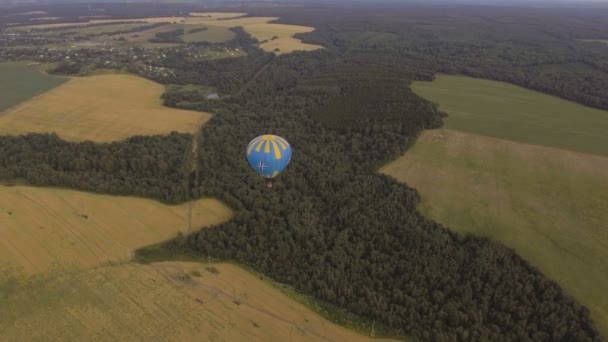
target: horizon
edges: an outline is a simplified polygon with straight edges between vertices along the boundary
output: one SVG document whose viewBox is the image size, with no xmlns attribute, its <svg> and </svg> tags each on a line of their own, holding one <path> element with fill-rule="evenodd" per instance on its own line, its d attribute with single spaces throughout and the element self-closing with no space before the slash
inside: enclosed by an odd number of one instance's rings
<svg viewBox="0 0 608 342">
<path fill-rule="evenodd" d="M 377 1 L 363 0 L 312 0 L 304 3 L 313 3 L 338 4 L 343 3 L 386 5 L 384 4 L 406 5 L 413 4 L 417 5 L 422 4 L 444 4 L 490 6 L 523 6 L 527 5 L 534 6 L 542 5 L 549 6 L 554 5 L 558 7 L 572 5 L 578 6 L 583 5 L 608 5 L 608 0 L 381 0 Z M 242 4 L 246 1 L 236 0 L 218 0 L 212 1 L 190 0 L 85 0 L 0 0 L 0 4 L 21 5 L 33 5 L 37 4 L 44 5 L 67 4 L 106 3 L 143 3 L 184 4 L 219 5 L 223 3 L 238 4 Z M 262 4 L 271 3 L 286 3 L 303 2 L 300 0 L 263 0 L 256 3 Z"/>
</svg>

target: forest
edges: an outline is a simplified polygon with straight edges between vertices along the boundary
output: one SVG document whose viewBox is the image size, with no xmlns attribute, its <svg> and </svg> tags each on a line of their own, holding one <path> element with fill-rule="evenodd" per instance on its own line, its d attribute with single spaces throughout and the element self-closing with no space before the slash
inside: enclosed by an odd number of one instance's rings
<svg viewBox="0 0 608 342">
<path fill-rule="evenodd" d="M 190 170 L 187 166 L 187 162 L 191 157 L 191 138 L 189 134 L 173 133 L 167 136 L 136 136 L 120 142 L 101 144 L 90 142 L 74 143 L 63 141 L 54 134 L 31 134 L 19 136 L 0 136 L 0 178 L 4 183 L 11 184 L 22 182 L 33 185 L 56 186 L 66 187 L 99 193 L 122 195 L 133 195 L 157 199 L 166 203 L 179 203 L 188 200 L 187 184 Z"/>
<path fill-rule="evenodd" d="M 528 17 L 483 8 L 443 12 L 423 5 L 410 12 L 403 8 L 383 9 L 355 8 L 350 13 L 337 12 L 341 8 L 313 7 L 297 10 L 279 6 L 252 8 L 250 15 L 277 15 L 285 22 L 314 26 L 318 30 L 300 37 L 309 42 L 326 46 L 324 50 L 275 56 L 255 48 L 255 41 L 242 32 L 236 38 L 247 51 L 246 57 L 191 62 L 181 53 L 170 54 L 157 65 L 173 69 L 176 77 L 158 82 L 212 86 L 226 96 L 220 101 L 209 101 L 195 92 L 167 92 L 163 97 L 166 105 L 213 112 L 214 116 L 203 128 L 197 155 L 199 174 L 187 183 L 190 136 L 175 133 L 165 137 L 136 137 L 113 144 L 67 143 L 50 134 L 0 138 L 0 180 L 69 187 L 98 192 L 144 196 L 173 203 L 204 196 L 218 197 L 236 212 L 231 221 L 166 244 L 164 253 L 185 253 L 239 262 L 325 304 L 334 320 L 342 323 L 348 316 L 367 323 L 375 321 L 377 331 L 384 336 L 407 336 L 422 340 L 443 341 L 453 340 L 584 341 L 602 340 L 586 309 L 568 296 L 560 287 L 503 245 L 480 237 L 458 234 L 422 216 L 416 209 L 419 198 L 415 190 L 375 171 L 384 163 L 404 153 L 422 130 L 440 127 L 445 113 L 408 89 L 413 80 L 432 80 L 436 72 L 457 73 L 512 82 L 600 108 L 608 108 L 608 67 L 602 55 L 608 48 L 576 41 L 591 36 L 598 38 L 608 22 L 590 20 L 581 28 L 566 20 L 558 28 L 550 25 L 567 13 L 534 14 L 546 19 L 532 26 Z M 243 154 L 248 141 L 264 132 L 286 137 L 294 151 L 292 163 L 270 191 L 248 166 Z M 143 250 L 138 254 L 153 258 L 155 250 Z M 506 24 L 499 18 L 511 14 Z"/>
</svg>

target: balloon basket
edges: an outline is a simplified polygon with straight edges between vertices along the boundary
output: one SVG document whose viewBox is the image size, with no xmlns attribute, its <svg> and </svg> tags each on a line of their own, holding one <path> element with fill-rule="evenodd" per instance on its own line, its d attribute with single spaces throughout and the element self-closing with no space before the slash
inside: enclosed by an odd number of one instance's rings
<svg viewBox="0 0 608 342">
<path fill-rule="evenodd" d="M 272 180 L 267 180 L 266 182 L 266 186 L 269 188 L 272 188 Z"/>
</svg>

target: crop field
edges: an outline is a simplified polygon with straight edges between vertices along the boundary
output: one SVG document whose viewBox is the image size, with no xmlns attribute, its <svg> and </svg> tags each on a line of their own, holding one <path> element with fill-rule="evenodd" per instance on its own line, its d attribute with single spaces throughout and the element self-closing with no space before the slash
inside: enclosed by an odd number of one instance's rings
<svg viewBox="0 0 608 342">
<path fill-rule="evenodd" d="M 183 24 L 169 24 L 139 32 L 136 32 L 119 35 L 124 38 L 129 42 L 134 42 L 145 43 L 150 39 L 154 38 L 156 33 L 173 31 L 179 29 L 184 29 L 185 34 L 180 37 L 184 42 L 203 42 L 216 43 L 227 42 L 234 38 L 235 34 L 226 27 L 207 25 L 193 24 L 195 25 Z M 189 33 L 190 30 L 195 30 L 207 27 L 207 30 Z"/>
<path fill-rule="evenodd" d="M 217 20 L 212 18 L 200 17 L 186 17 L 179 21 L 189 24 L 204 24 L 229 28 L 231 27 L 242 26 L 245 31 L 249 33 L 260 42 L 267 41 L 259 46 L 266 51 L 273 51 L 277 48 L 281 50 L 276 53 L 286 53 L 298 50 L 303 50 L 307 51 L 314 50 L 321 48 L 320 46 L 302 43 L 299 39 L 293 38 L 294 33 L 300 33 L 311 32 L 315 28 L 303 26 L 268 23 L 279 18 L 275 17 L 249 17 L 230 19 Z M 150 18 L 156 21 L 163 18 Z"/>
<path fill-rule="evenodd" d="M 608 295 L 604 290 L 608 285 L 608 203 L 608 136 L 600 132 L 608 122 L 608 112 L 593 109 L 504 83 L 455 76 L 439 76 L 435 82 L 416 82 L 412 88 L 420 95 L 436 102 L 449 116 L 445 123 L 447 128 L 423 132 L 413 147 L 402 157 L 379 170 L 417 189 L 421 197 L 419 208 L 425 215 L 459 232 L 486 236 L 504 243 L 564 288 L 567 293 L 589 308 L 593 318 L 602 332 L 608 334 Z M 578 152 L 582 150 L 598 154 Z"/>
<path fill-rule="evenodd" d="M 69 78 L 60 77 L 47 74 L 39 70 L 33 66 L 28 66 L 28 63 L 22 62 L 8 62 L 6 63 L 0 63 L 0 75 L 3 75 L 0 79 L 0 113 L 5 110 L 14 106 L 28 99 L 43 93 L 67 81 Z"/>
<path fill-rule="evenodd" d="M 45 36 L 61 34 L 70 35 L 78 35 L 78 36 L 90 34 L 111 34 L 115 32 L 130 30 L 150 25 L 142 22 L 138 23 L 135 22 L 129 23 L 120 22 L 122 23 L 103 25 L 94 25 L 72 26 L 60 27 L 53 30 L 37 32 L 40 36 Z M 8 31 L 22 31 L 25 29 L 19 26 L 8 29 Z M 43 23 L 41 26 L 45 26 Z"/>
<path fill-rule="evenodd" d="M 450 114 L 445 121 L 446 128 L 520 142 L 608 156 L 608 112 L 583 106 L 579 104 L 505 83 L 457 76 L 438 75 L 434 82 L 415 82 L 411 87 L 417 94 L 433 102 L 439 103 L 441 110 Z"/>
<path fill-rule="evenodd" d="M 54 132 L 67 141 L 79 141 L 90 140 L 98 142 L 121 140 L 134 135 L 146 135 L 165 134 L 175 131 L 192 133 L 198 131 L 201 125 L 212 116 L 207 113 L 174 109 L 164 107 L 160 96 L 165 91 L 162 85 L 139 77 L 128 75 L 100 75 L 88 77 L 73 78 L 63 85 L 8 110 L 0 114 L 0 134 L 13 135 L 28 133 Z"/>
<path fill-rule="evenodd" d="M 86 22 L 56 23 L 31 25 L 15 27 L 14 29 L 23 30 L 49 28 L 81 27 L 90 24 L 99 24 L 114 23 L 118 22 L 122 23 L 129 22 L 138 22 L 142 21 L 149 22 L 165 22 L 174 23 L 185 22 L 186 18 L 192 18 L 192 20 L 197 20 L 204 21 L 233 18 L 239 17 L 244 15 L 247 13 L 227 12 L 201 12 L 199 13 L 195 12 L 190 14 L 190 17 L 160 17 L 136 19 L 90 19 Z"/>
<path fill-rule="evenodd" d="M 186 232 L 188 224 L 188 204 L 170 207 L 148 199 L 100 195 L 68 190 L 20 186 L 0 187 L 0 341 L 40 340 L 157 341 L 238 341 L 242 340 L 273 341 L 364 341 L 369 339 L 327 321 L 303 305 L 298 303 L 265 281 L 234 265 L 170 262 L 145 265 L 129 262 L 133 248 L 159 242 L 175 236 L 178 231 Z M 230 220 L 231 210 L 214 199 L 203 199 L 195 202 L 192 208 L 192 225 L 197 228 Z"/>
<path fill-rule="evenodd" d="M 286 53 L 298 50 L 310 51 L 322 48 L 321 46 L 303 43 L 299 39 L 293 38 L 293 34 L 311 32 L 315 28 L 304 26 L 269 23 L 279 18 L 275 17 L 247 17 L 237 18 L 245 13 L 193 13 L 186 17 L 163 17 L 132 19 L 133 22 L 159 23 L 164 22 L 187 27 L 199 25 L 210 26 L 208 34 L 202 31 L 197 35 L 185 35 L 185 41 L 202 38 L 225 42 L 229 34 L 222 30 L 238 26 L 242 26 L 245 30 L 261 42 L 260 47 L 267 51 L 273 51 L 278 54 Z M 13 29 L 22 30 L 41 28 L 67 28 L 75 26 L 83 26 L 83 23 L 56 23 L 17 27 Z M 126 39 L 133 38 L 138 35 L 143 41 L 153 37 L 152 33 L 167 29 L 163 26 L 162 28 L 157 28 L 155 32 L 146 32 L 127 34 Z M 116 19 L 99 19 L 89 21 L 89 24 L 109 23 L 116 22 L 124 23 L 126 20 Z"/>
<path fill-rule="evenodd" d="M 209 25 L 187 25 L 184 28 L 185 34 L 180 38 L 187 43 L 194 42 L 204 42 L 217 43 L 226 42 L 232 40 L 236 35 L 226 27 L 213 26 Z M 206 27 L 207 29 L 203 31 L 193 32 L 189 33 L 189 30 L 195 30 L 202 27 Z"/>
<path fill-rule="evenodd" d="M 131 251 L 136 248 L 173 238 L 178 231 L 186 232 L 189 225 L 189 204 L 168 206 L 152 200 L 128 197 L 110 196 L 60 189 L 19 186 L 8 187 L 0 185 L 0 268 L 4 263 L 20 268 L 28 274 L 46 271 L 56 265 L 71 266 L 86 268 L 100 265 L 109 262 L 124 261 L 130 259 Z M 193 229 L 226 221 L 231 217 L 231 210 L 220 202 L 212 199 L 201 199 L 192 204 L 191 224 Z"/>
<path fill-rule="evenodd" d="M 177 262 L 166 262 L 147 265 L 129 263 L 105 266 L 83 272 L 67 272 L 49 278 L 45 275 L 28 278 L 5 274 L 4 278 L 13 280 L 13 285 L 5 298 L 0 296 L 0 340 L 25 340 L 170 341 L 372 341 L 370 339 L 328 322 L 316 314 L 250 273 L 230 264 L 208 264 Z"/>
<path fill-rule="evenodd" d="M 421 196 L 420 210 L 427 216 L 461 233 L 471 233 L 488 237 L 501 241 L 562 286 L 567 292 L 589 308 L 595 321 L 604 333 L 608 332 L 608 266 L 608 163 L 608 157 L 587 154 L 502 140 L 474 134 L 442 129 L 424 132 L 415 145 L 402 157 L 382 168 L 381 171 L 417 189 Z"/>
</svg>

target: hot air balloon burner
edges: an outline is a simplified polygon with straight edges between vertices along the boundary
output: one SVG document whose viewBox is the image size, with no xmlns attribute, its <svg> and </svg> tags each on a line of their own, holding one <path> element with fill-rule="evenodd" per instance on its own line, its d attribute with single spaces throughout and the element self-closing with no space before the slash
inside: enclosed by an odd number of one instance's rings
<svg viewBox="0 0 608 342">
<path fill-rule="evenodd" d="M 272 180 L 268 179 L 266 182 L 266 186 L 269 188 L 272 188 Z"/>
</svg>

